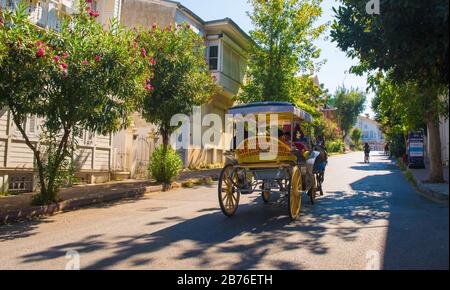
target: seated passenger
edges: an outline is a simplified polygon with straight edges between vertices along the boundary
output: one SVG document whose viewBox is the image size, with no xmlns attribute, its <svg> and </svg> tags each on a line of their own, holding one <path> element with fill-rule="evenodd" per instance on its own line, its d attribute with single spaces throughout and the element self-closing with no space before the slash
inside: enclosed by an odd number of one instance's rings
<svg viewBox="0 0 450 290">
<path fill-rule="evenodd" d="M 291 134 L 287 132 L 283 133 L 280 139 L 282 142 L 290 146 L 291 144 Z"/>
</svg>

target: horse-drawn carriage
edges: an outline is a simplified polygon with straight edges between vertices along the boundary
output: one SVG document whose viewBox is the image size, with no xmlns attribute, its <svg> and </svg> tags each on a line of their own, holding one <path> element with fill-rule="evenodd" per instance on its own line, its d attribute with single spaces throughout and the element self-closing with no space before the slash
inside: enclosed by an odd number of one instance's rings
<svg viewBox="0 0 450 290">
<path fill-rule="evenodd" d="M 272 103 L 260 103 L 238 106 L 229 110 L 228 114 L 233 116 L 233 130 L 234 134 L 232 149 L 228 157 L 226 165 L 221 173 L 218 188 L 219 201 L 222 211 L 226 216 L 231 217 L 236 213 L 241 195 L 260 193 L 265 204 L 270 201 L 271 195 L 278 194 L 287 198 L 289 218 L 296 220 L 300 213 L 303 194 L 308 194 L 311 202 L 315 202 L 317 192 L 323 194 L 322 185 L 326 162 L 326 151 L 320 146 L 312 145 L 311 140 L 304 136 L 302 129 L 306 123 L 312 123 L 312 116 L 293 105 L 289 103 Z M 254 122 L 251 128 L 245 126 Z M 270 126 L 266 124 L 270 122 Z"/>
</svg>

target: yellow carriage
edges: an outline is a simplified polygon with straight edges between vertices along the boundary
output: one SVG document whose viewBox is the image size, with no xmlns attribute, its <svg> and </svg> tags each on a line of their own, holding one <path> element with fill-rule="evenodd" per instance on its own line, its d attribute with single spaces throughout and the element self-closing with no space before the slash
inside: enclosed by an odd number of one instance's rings
<svg viewBox="0 0 450 290">
<path fill-rule="evenodd" d="M 309 140 L 303 136 L 302 131 L 303 124 L 312 122 L 313 117 L 290 103 L 278 102 L 268 102 L 237 106 L 229 110 L 228 114 L 233 120 L 233 143 L 231 151 L 227 154 L 227 162 L 220 176 L 218 188 L 219 202 L 223 213 L 229 217 L 233 216 L 237 211 L 241 195 L 256 193 L 260 193 L 264 202 L 269 202 L 272 194 L 279 194 L 287 198 L 289 218 L 296 220 L 300 213 L 303 193 L 308 193 L 313 203 L 316 192 L 316 181 L 313 171 L 315 160 L 319 153 L 310 151 Z"/>
</svg>

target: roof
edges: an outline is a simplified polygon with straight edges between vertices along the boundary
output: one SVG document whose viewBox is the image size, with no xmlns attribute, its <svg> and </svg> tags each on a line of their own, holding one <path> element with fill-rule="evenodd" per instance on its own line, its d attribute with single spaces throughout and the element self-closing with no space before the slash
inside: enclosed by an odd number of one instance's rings
<svg viewBox="0 0 450 290">
<path fill-rule="evenodd" d="M 180 2 L 169 0 L 163 0 L 165 1 L 176 5 L 178 9 L 179 9 L 185 12 L 191 16 L 192 17 L 199 22 L 204 25 L 205 23 L 205 21 L 200 17 L 185 6 L 180 3 Z"/>
<path fill-rule="evenodd" d="M 185 12 L 203 25 L 219 24 L 220 23 L 229 24 L 235 28 L 243 35 L 250 40 L 251 40 L 250 36 L 238 25 L 230 18 L 226 18 L 209 21 L 205 21 L 200 17 L 192 11 L 185 6 L 179 2 L 170 0 L 163 0 L 165 1 L 177 5 L 178 9 L 179 9 Z"/>
<path fill-rule="evenodd" d="M 294 104 L 287 102 L 260 102 L 244 105 L 239 105 L 234 107 L 229 110 L 228 114 L 237 115 L 255 114 L 262 113 L 272 113 L 276 114 L 283 113 L 288 113 L 298 117 L 311 123 L 313 120 L 312 116 L 306 112 L 298 108 Z"/>
<path fill-rule="evenodd" d="M 228 24 L 232 26 L 239 32 L 249 40 L 252 41 L 251 37 L 237 24 L 230 18 L 226 17 L 226 18 L 215 20 L 205 22 L 205 25 L 222 24 Z"/>
</svg>

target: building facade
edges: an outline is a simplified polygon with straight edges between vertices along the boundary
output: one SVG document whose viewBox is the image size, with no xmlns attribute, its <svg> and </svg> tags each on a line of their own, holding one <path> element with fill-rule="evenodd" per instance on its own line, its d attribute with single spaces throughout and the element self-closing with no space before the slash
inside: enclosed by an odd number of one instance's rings
<svg viewBox="0 0 450 290">
<path fill-rule="evenodd" d="M 369 115 L 364 116 L 359 116 L 355 128 L 361 129 L 362 135 L 362 143 L 368 143 L 371 147 L 373 151 L 383 151 L 386 143 L 385 137 L 382 131 L 379 123 L 374 120 L 370 119 Z"/>
<path fill-rule="evenodd" d="M 250 38 L 238 25 L 228 18 L 212 21 L 205 21 L 180 3 L 172 1 L 160 0 L 122 0 L 120 18 L 121 23 L 128 28 L 151 27 L 154 23 L 163 28 L 173 24 L 189 23 L 193 30 L 205 39 L 206 53 L 210 71 L 222 89 L 220 93 L 213 95 L 208 103 L 201 108 L 201 116 L 213 113 L 219 115 L 224 121 L 226 112 L 233 104 L 233 97 L 237 95 L 243 82 L 247 66 L 246 54 L 250 43 Z M 118 155 L 127 156 L 125 172 L 129 171 L 130 177 L 139 176 L 135 171 L 143 167 L 143 163 L 134 156 L 142 156 L 141 151 L 147 146 L 152 149 L 159 145 L 160 141 L 155 128 L 152 124 L 147 123 L 135 113 L 133 127 L 114 136 L 114 146 L 118 151 Z M 179 150 L 180 155 L 186 167 L 197 167 L 205 164 L 224 163 L 224 152 L 228 146 L 226 141 L 230 138 L 224 131 L 220 133 L 222 137 L 212 148 L 195 148 L 191 145 L 189 149 Z M 186 130 L 179 130 L 179 139 L 188 134 Z M 130 141 L 126 142 L 123 141 L 134 139 L 134 143 L 141 143 L 141 145 L 125 145 L 123 143 L 134 144 Z M 195 120 L 191 116 L 191 129 L 190 138 L 192 138 L 192 130 Z M 202 135 L 208 128 L 202 126 Z M 176 139 L 172 145 L 176 146 Z M 123 167 L 120 163 L 119 167 Z"/>
</svg>

